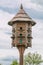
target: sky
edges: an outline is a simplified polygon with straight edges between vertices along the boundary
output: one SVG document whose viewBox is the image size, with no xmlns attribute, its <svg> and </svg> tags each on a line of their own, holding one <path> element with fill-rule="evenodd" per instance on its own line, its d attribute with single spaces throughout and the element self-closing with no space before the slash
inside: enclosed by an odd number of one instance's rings
<svg viewBox="0 0 43 65">
<path fill-rule="evenodd" d="M 5 64 L 9 62 L 6 62 L 6 63 L 4 62 L 5 60 L 4 60 L 6 58 L 14 57 L 15 59 L 18 59 L 19 58 L 19 53 L 18 51 L 17 48 L 12 48 L 11 42 L 12 40 L 11 40 L 11 33 L 13 33 L 11 32 L 12 31 L 12 27 L 8 25 L 8 21 L 10 21 L 16 14 L 17 13 L 20 7 L 21 4 L 22 2 L 23 7 L 26 12 L 36 22 L 36 25 L 32 27 L 32 37 L 34 38 L 32 39 L 32 47 L 30 47 L 26 49 L 24 54 L 27 54 L 28 52 L 31 52 L 32 53 L 36 52 L 42 55 L 42 58 L 43 58 L 43 0 L 0 0 L 0 59 L 1 60 L 0 63 L 5 63 Z M 7 60 L 6 60 L 7 61 Z"/>
</svg>

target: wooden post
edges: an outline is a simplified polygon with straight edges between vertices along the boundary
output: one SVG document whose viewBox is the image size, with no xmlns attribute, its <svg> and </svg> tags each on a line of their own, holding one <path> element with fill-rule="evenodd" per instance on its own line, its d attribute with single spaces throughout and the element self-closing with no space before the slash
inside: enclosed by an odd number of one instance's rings
<svg viewBox="0 0 43 65">
<path fill-rule="evenodd" d="M 22 50 L 21 48 L 20 57 L 20 65 L 23 65 L 23 55 Z"/>
<path fill-rule="evenodd" d="M 20 65 L 23 65 L 23 58 L 25 47 L 21 46 L 19 47 L 18 48 L 20 56 Z"/>
</svg>

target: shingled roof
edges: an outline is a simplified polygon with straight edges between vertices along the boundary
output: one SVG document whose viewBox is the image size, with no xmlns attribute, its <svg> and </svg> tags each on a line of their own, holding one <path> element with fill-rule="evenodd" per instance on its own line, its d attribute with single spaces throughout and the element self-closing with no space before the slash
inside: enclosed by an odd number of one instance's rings
<svg viewBox="0 0 43 65">
<path fill-rule="evenodd" d="M 11 21 L 8 22 L 9 25 L 13 25 L 13 23 L 15 23 L 19 21 L 20 22 L 24 21 L 25 22 L 29 22 L 27 23 L 31 22 L 32 26 L 36 24 L 35 23 L 32 19 L 33 18 L 29 17 L 23 8 L 22 4 L 21 4 L 19 12 L 15 15 L 16 16 L 12 18 Z"/>
</svg>

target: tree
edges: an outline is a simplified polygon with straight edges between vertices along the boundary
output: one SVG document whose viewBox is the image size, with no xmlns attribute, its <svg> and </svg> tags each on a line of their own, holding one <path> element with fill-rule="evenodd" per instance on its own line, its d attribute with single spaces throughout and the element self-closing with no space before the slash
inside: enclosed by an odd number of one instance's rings
<svg viewBox="0 0 43 65">
<path fill-rule="evenodd" d="M 40 57 L 42 56 L 36 53 L 30 54 L 32 53 L 28 53 L 25 57 L 24 61 L 25 65 L 29 65 L 27 64 L 32 65 L 38 65 L 43 62 L 42 58 Z"/>
<path fill-rule="evenodd" d="M 17 60 L 13 60 L 15 61 L 12 61 L 11 65 L 18 65 L 18 64 Z"/>
</svg>

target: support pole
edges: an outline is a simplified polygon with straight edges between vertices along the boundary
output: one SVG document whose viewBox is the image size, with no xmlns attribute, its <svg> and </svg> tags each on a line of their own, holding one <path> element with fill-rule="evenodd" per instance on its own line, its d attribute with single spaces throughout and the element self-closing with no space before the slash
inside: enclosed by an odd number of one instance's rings
<svg viewBox="0 0 43 65">
<path fill-rule="evenodd" d="M 18 61 L 20 61 L 20 65 L 23 65 L 23 56 L 25 48 L 25 47 L 22 46 L 18 48 L 20 56 L 20 60 Z"/>
<path fill-rule="evenodd" d="M 23 54 L 21 50 L 20 57 L 20 65 L 23 65 Z"/>
</svg>

